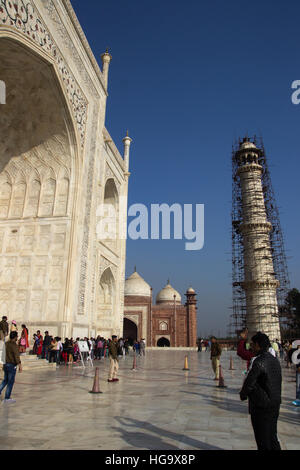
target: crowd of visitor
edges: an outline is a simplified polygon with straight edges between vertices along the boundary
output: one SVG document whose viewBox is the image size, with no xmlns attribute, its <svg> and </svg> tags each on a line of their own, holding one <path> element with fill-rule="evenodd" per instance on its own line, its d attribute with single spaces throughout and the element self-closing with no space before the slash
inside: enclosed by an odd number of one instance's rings
<svg viewBox="0 0 300 470">
<path fill-rule="evenodd" d="M 100 360 L 109 356 L 109 346 L 112 340 L 99 336 L 96 338 L 91 337 L 91 338 L 86 337 L 82 338 L 77 337 L 75 340 L 72 338 L 66 338 L 62 342 L 62 338 L 50 336 L 47 330 L 43 338 L 39 330 L 34 336 L 33 354 L 35 354 L 42 359 L 47 359 L 50 363 L 55 361 L 58 366 L 61 362 L 67 363 L 80 362 L 80 355 L 79 342 L 86 342 L 90 357 L 93 360 Z M 117 350 L 118 356 L 124 356 L 128 355 L 131 348 L 137 355 L 145 354 L 145 340 L 135 341 L 132 346 L 130 339 L 119 338 L 117 342 Z"/>
<path fill-rule="evenodd" d="M 58 336 L 53 336 L 47 331 L 42 335 L 40 330 L 33 334 L 33 348 L 29 350 L 29 331 L 25 324 L 22 325 L 19 333 L 16 321 L 8 322 L 7 317 L 3 317 L 0 323 L 0 339 L 4 340 L 11 332 L 16 331 L 18 334 L 17 346 L 20 354 L 22 355 L 29 351 L 30 354 L 36 355 L 38 359 L 46 359 L 51 363 L 55 362 L 58 365 L 62 363 L 75 363 L 80 361 L 80 357 L 79 342 L 86 342 L 89 353 L 92 360 L 100 360 L 109 356 L 109 346 L 112 340 L 100 336 L 88 338 L 66 338 L 63 340 Z M 126 338 L 119 338 L 117 342 L 117 350 L 118 356 L 127 356 L 130 350 L 134 351 L 136 355 L 145 355 L 145 340 L 136 341 Z"/>
</svg>

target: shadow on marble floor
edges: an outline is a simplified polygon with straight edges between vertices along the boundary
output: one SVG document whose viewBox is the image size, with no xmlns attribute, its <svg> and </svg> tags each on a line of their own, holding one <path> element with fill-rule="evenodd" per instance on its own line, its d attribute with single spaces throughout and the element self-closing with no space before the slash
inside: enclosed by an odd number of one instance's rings
<svg viewBox="0 0 300 470">
<path fill-rule="evenodd" d="M 297 425 L 299 426 L 300 422 L 300 410 L 295 407 L 296 408 L 291 409 L 291 412 L 290 412 L 286 410 L 280 410 L 279 418 L 279 422 L 283 422 L 288 424 Z"/>
<path fill-rule="evenodd" d="M 190 392 L 182 390 L 179 391 L 182 393 L 197 395 L 205 400 L 205 402 L 222 410 L 236 412 L 242 414 L 246 414 L 248 409 L 243 404 L 238 402 L 238 401 L 231 399 L 227 397 L 223 397 L 218 400 L 218 397 L 207 397 L 207 395 L 197 392 Z"/>
<path fill-rule="evenodd" d="M 199 450 L 223 450 L 222 448 L 212 445 L 206 443 L 187 436 L 186 435 L 167 430 L 154 425 L 148 422 L 136 420 L 136 419 L 125 417 L 115 417 L 122 427 L 114 427 L 113 430 L 120 432 L 123 440 L 132 446 L 151 450 L 155 449 L 160 450 L 160 449 L 177 450 L 180 448 L 171 444 L 163 442 L 162 438 L 174 440 L 178 442 L 179 444 L 184 440 L 185 445 L 192 447 Z M 129 432 L 125 429 L 131 427 L 135 429 L 140 428 L 149 432 L 149 434 L 135 431 Z M 158 437 L 152 435 L 156 433 Z"/>
</svg>

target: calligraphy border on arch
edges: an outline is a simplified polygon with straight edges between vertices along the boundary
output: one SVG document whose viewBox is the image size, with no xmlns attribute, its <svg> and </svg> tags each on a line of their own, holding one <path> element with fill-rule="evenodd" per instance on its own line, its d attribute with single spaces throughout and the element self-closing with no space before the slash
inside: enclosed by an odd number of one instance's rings
<svg viewBox="0 0 300 470">
<path fill-rule="evenodd" d="M 45 25 L 40 18 L 34 5 L 30 0 L 0 0 L 0 25 L 15 27 L 19 32 L 23 32 L 26 37 L 31 39 L 49 54 L 50 54 L 55 61 L 64 85 L 69 101 L 71 105 L 79 134 L 82 148 L 84 147 L 86 129 L 87 111 L 88 102 L 81 89 L 67 65 L 60 51 Z"/>
</svg>

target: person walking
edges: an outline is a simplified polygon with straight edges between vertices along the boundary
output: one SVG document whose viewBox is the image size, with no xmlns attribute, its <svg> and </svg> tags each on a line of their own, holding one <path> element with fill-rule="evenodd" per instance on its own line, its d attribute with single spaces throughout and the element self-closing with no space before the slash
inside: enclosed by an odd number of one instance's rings
<svg viewBox="0 0 300 470">
<path fill-rule="evenodd" d="M 279 350 L 278 341 L 276 338 L 275 341 L 274 340 L 271 344 L 271 346 L 273 349 L 277 358 L 279 357 Z"/>
<path fill-rule="evenodd" d="M 9 340 L 5 343 L 6 353 L 6 361 L 3 367 L 4 371 L 4 379 L 0 386 L 0 395 L 6 386 L 6 389 L 4 403 L 15 403 L 17 400 L 11 399 L 11 395 L 13 387 L 15 380 L 16 370 L 19 365 L 19 372 L 22 372 L 22 367 L 18 348 L 17 344 L 18 332 L 14 331 L 10 333 Z"/>
<path fill-rule="evenodd" d="M 26 353 L 26 349 L 29 348 L 28 333 L 28 329 L 27 329 L 25 324 L 23 324 L 22 327 L 21 336 L 18 343 L 19 347 L 19 352 L 20 354 L 24 354 Z"/>
<path fill-rule="evenodd" d="M 5 364 L 5 342 L 6 338 L 8 335 L 9 331 L 9 327 L 7 321 L 7 317 L 3 315 L 2 320 L 0 323 L 0 364 Z"/>
<path fill-rule="evenodd" d="M 293 405 L 300 407 L 300 361 L 297 365 L 296 363 L 296 400 L 292 401 Z M 296 351 L 298 351 L 298 353 L 296 353 L 294 352 L 297 357 L 298 360 L 300 360 L 300 345 L 298 345 Z"/>
<path fill-rule="evenodd" d="M 141 356 L 145 356 L 145 352 L 146 346 L 145 340 L 143 337 L 140 342 L 140 354 Z"/>
<path fill-rule="evenodd" d="M 18 331 L 17 324 L 15 320 L 14 319 L 11 323 L 10 330 L 10 332 L 17 331 Z"/>
<path fill-rule="evenodd" d="M 51 336 L 50 336 L 48 331 L 45 331 L 44 334 L 45 335 L 44 338 L 42 348 L 42 359 L 44 359 L 48 360 L 49 352 L 49 348 L 51 344 Z"/>
<path fill-rule="evenodd" d="M 211 356 L 210 358 L 212 363 L 212 367 L 215 374 L 215 376 L 214 380 L 219 380 L 219 374 L 220 358 L 222 353 L 222 349 L 221 347 L 217 341 L 216 337 L 212 336 L 211 339 Z"/>
<path fill-rule="evenodd" d="M 40 332 L 40 330 L 38 330 L 36 335 L 37 341 L 37 354 L 38 358 L 41 358 L 42 354 L 43 338 L 43 337 Z"/>
<path fill-rule="evenodd" d="M 116 377 L 119 368 L 118 357 L 118 345 L 117 336 L 113 335 L 108 347 L 109 349 L 109 354 L 110 364 L 108 382 L 117 382 L 120 380 Z"/>
<path fill-rule="evenodd" d="M 49 363 L 56 362 L 57 362 L 57 358 L 59 350 L 58 339 L 57 337 L 51 339 L 51 343 L 49 347 Z"/>
<path fill-rule="evenodd" d="M 99 335 L 96 340 L 96 359 L 101 360 L 103 353 L 103 341 L 101 337 Z"/>
<path fill-rule="evenodd" d="M 254 354 L 251 350 L 247 349 L 247 346 L 248 330 L 249 329 L 245 328 L 241 331 L 240 336 L 240 340 L 237 347 L 237 355 L 242 359 L 247 361 L 247 371 L 249 368 L 251 360 L 254 356 Z"/>
<path fill-rule="evenodd" d="M 252 359 L 247 376 L 240 392 L 240 398 L 243 402 L 248 399 L 252 425 L 258 450 L 281 450 L 280 444 L 277 437 L 277 423 L 279 415 L 281 400 L 281 394 L 282 378 L 280 361 L 269 352 L 270 344 L 268 336 L 263 333 L 259 332 L 252 337 L 251 348 L 255 355 Z"/>
<path fill-rule="evenodd" d="M 2 320 L 0 323 L 0 341 L 5 341 L 5 340 L 9 333 L 9 326 L 7 321 L 7 317 L 3 315 Z"/>
</svg>

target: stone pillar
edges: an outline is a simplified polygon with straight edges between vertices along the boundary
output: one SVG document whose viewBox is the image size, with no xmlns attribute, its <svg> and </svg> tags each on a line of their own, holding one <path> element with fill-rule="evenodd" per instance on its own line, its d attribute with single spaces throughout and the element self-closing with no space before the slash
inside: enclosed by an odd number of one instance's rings
<svg viewBox="0 0 300 470">
<path fill-rule="evenodd" d="M 279 286 L 279 282 L 275 277 L 269 234 L 272 229 L 272 225 L 267 219 L 262 183 L 261 179 L 263 168 L 259 163 L 260 150 L 246 138 L 241 144 L 236 156 L 238 167 L 237 175 L 240 179 L 242 200 L 242 219 L 239 229 L 243 237 L 244 255 L 244 281 L 240 286 L 245 290 L 246 300 L 246 323 L 249 330 L 249 337 L 259 331 L 265 332 L 271 339 L 280 339 L 280 331 L 276 291 Z"/>
<path fill-rule="evenodd" d="M 185 306 L 187 313 L 187 342 L 186 347 L 195 347 L 197 338 L 197 305 L 196 294 L 193 288 L 189 288 L 185 294 L 187 298 Z"/>
<path fill-rule="evenodd" d="M 153 289 L 151 286 L 151 295 L 149 301 L 149 328 L 148 332 L 149 334 L 149 338 L 148 343 L 150 347 L 153 346 L 153 333 L 152 316 L 152 301 Z"/>
</svg>

